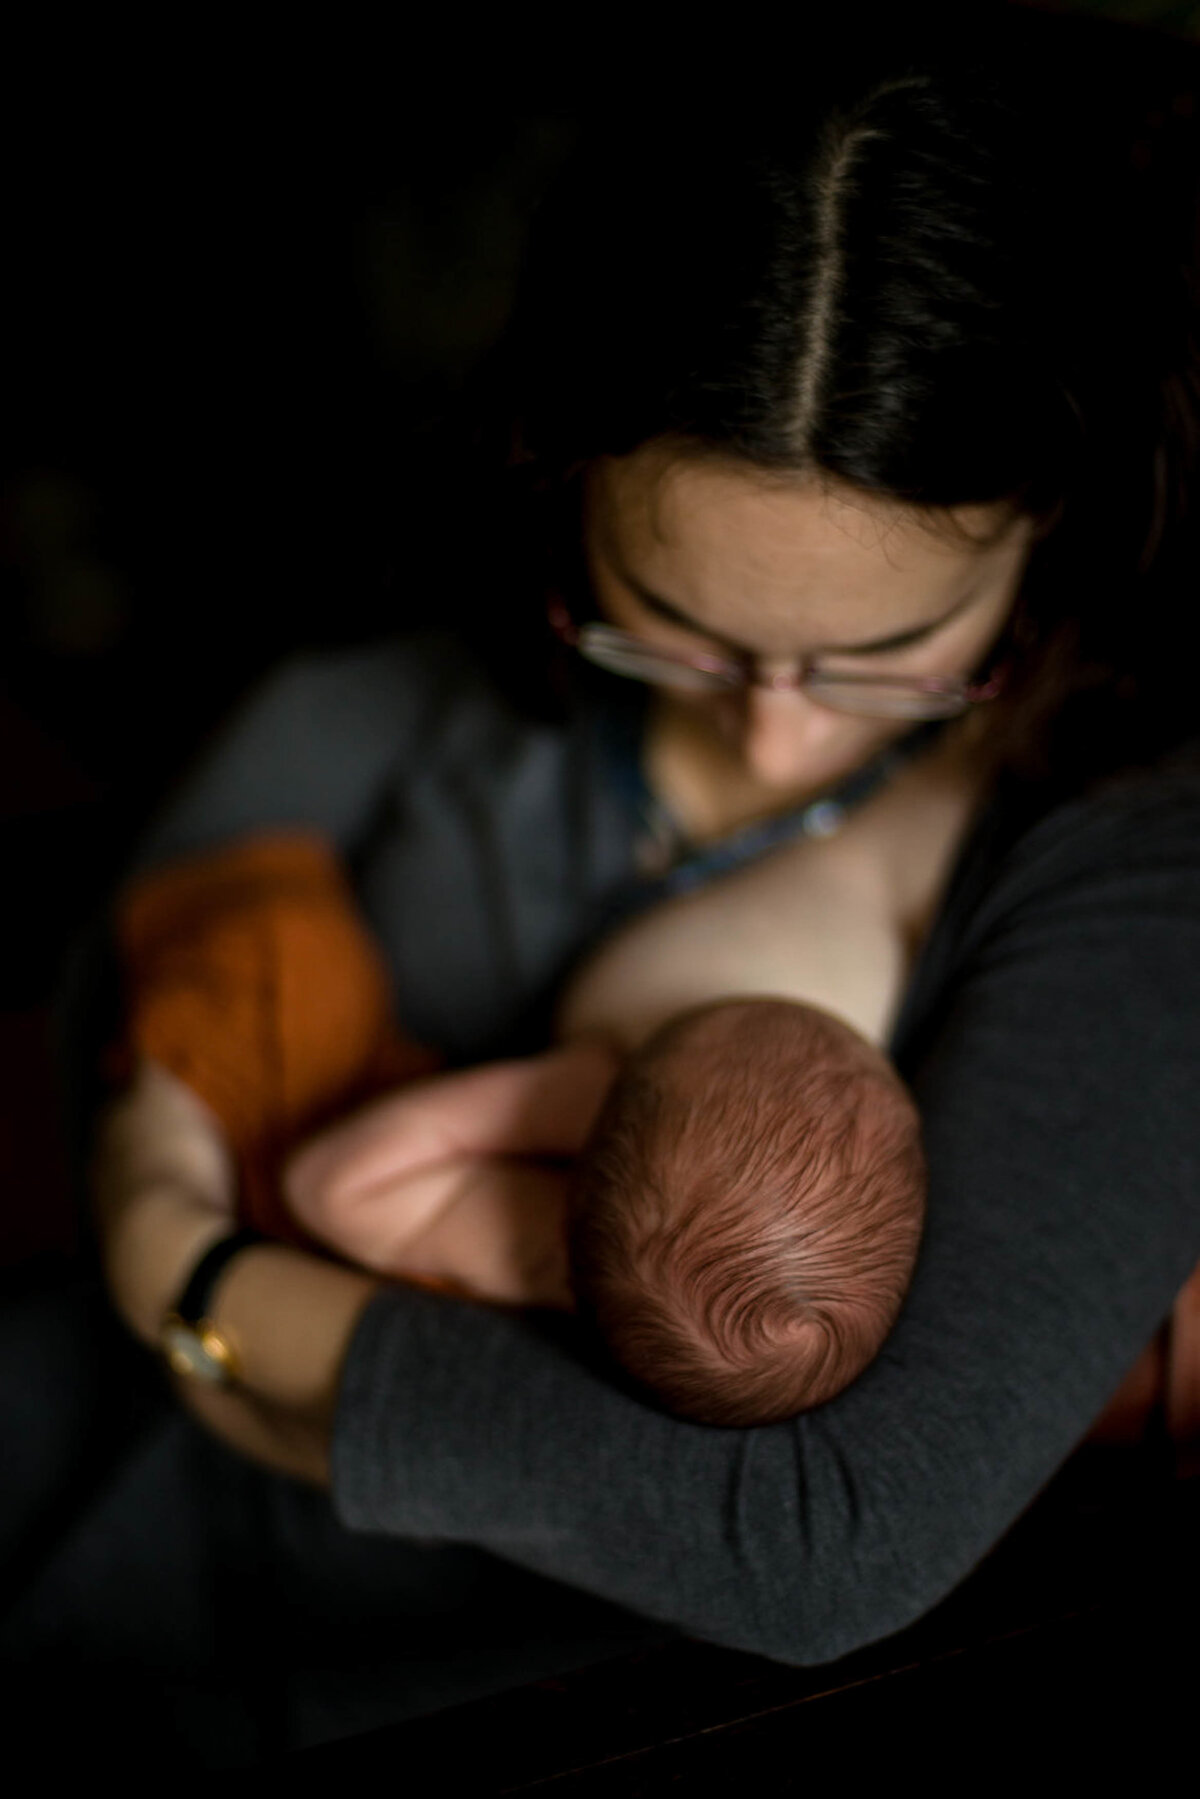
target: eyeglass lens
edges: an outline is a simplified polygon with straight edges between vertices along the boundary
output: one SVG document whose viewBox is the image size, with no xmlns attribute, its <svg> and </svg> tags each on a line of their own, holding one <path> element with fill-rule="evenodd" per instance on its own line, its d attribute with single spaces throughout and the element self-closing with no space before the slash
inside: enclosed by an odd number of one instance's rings
<svg viewBox="0 0 1200 1799">
<path fill-rule="evenodd" d="M 960 692 L 934 693 L 898 678 L 892 681 L 884 677 L 840 677 L 812 669 L 803 680 L 803 689 L 818 703 L 840 711 L 884 717 L 921 719 L 953 716 L 965 708 L 965 698 Z M 665 656 L 608 627 L 589 626 L 580 633 L 578 648 L 587 659 L 611 672 L 684 691 L 697 692 L 729 691 L 744 685 L 740 671 L 693 667 Z"/>
</svg>

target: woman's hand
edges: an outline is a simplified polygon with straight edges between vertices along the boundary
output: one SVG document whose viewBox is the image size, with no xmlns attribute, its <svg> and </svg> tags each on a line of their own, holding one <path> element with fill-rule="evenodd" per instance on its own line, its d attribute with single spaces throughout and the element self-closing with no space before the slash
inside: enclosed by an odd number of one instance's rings
<svg viewBox="0 0 1200 1799">
<path fill-rule="evenodd" d="M 341 1368 L 354 1330 L 378 1283 L 285 1245 L 266 1243 L 238 1255 L 219 1285 L 215 1319 L 236 1346 L 242 1372 L 236 1389 L 211 1389 L 194 1380 L 171 1376 L 178 1400 L 200 1423 L 235 1450 L 280 1473 L 327 1487 L 330 1440 Z M 229 1232 L 235 1222 L 236 1170 L 229 1143 L 215 1117 L 190 1089 L 160 1065 L 144 1059 L 131 1085 L 101 1116 L 92 1158 L 93 1203 L 106 1275 L 115 1307 L 131 1330 L 149 1347 L 157 1349 L 161 1322 L 204 1250 Z"/>
<path fill-rule="evenodd" d="M 161 1320 L 205 1246 L 227 1233 L 233 1227 L 237 1185 L 232 1151 L 214 1115 L 184 1083 L 159 1064 L 142 1057 L 130 1086 L 101 1115 L 91 1157 L 92 1208 L 100 1240 L 103 1265 L 114 1305 L 130 1329 L 147 1344 L 156 1344 Z"/>
</svg>

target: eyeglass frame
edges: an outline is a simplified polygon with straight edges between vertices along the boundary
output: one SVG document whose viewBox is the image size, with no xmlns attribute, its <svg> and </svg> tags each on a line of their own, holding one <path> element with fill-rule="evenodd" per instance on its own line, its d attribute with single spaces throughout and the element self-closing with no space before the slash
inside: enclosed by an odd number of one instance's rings
<svg viewBox="0 0 1200 1799">
<path fill-rule="evenodd" d="M 760 659 L 749 655 L 744 657 L 686 656 L 656 648 L 625 628 L 602 623 L 598 627 L 636 650 L 695 673 L 720 676 L 736 674 L 738 678 L 729 680 L 724 691 L 754 688 L 776 691 L 803 691 L 820 658 L 801 657 L 799 670 L 790 674 L 763 675 L 756 666 Z M 1011 658 L 998 661 L 981 682 L 955 676 L 840 675 L 829 678 L 845 682 L 847 686 L 905 685 L 915 692 L 960 700 L 961 712 L 996 699 L 1006 686 L 1011 669 Z M 558 639 L 586 657 L 585 636 L 589 624 L 579 624 L 558 590 L 551 590 L 547 604 L 548 622 Z M 653 679 L 623 671 L 610 671 L 654 685 Z M 813 703 L 822 704 L 818 694 L 812 694 Z M 830 706 L 829 710 L 849 710 Z"/>
</svg>

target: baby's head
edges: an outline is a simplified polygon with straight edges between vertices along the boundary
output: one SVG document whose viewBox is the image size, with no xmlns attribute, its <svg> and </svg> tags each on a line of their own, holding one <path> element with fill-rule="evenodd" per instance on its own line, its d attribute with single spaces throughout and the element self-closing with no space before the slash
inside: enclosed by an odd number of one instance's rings
<svg viewBox="0 0 1200 1799">
<path fill-rule="evenodd" d="M 568 1217 L 571 1276 L 577 1305 L 592 1320 L 627 1373 L 676 1413 L 716 1425 L 743 1426 L 779 1420 L 832 1398 L 872 1362 L 898 1315 L 914 1266 L 924 1217 L 925 1171 L 916 1108 L 887 1060 L 852 1028 L 820 1009 L 785 1001 L 752 998 L 705 1006 L 674 1019 L 635 1054 L 617 1079 L 579 1164 Z"/>
</svg>

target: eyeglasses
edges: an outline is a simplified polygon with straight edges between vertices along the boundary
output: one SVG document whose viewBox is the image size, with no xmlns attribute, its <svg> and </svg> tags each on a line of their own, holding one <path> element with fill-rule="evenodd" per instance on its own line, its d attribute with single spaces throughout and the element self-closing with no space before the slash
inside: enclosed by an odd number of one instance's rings
<svg viewBox="0 0 1200 1799">
<path fill-rule="evenodd" d="M 805 659 L 796 673 L 764 676 L 758 672 L 754 658 L 737 659 L 703 655 L 684 657 L 654 649 L 632 633 L 600 622 L 577 624 L 560 595 L 552 595 L 548 609 L 549 622 L 558 637 L 590 662 L 616 674 L 681 691 L 703 694 L 757 687 L 778 691 L 804 691 L 814 702 L 840 712 L 895 719 L 924 720 L 957 717 L 972 706 L 997 698 L 1005 684 L 1007 668 L 996 667 L 982 683 L 951 676 L 912 676 L 831 674 Z"/>
</svg>

